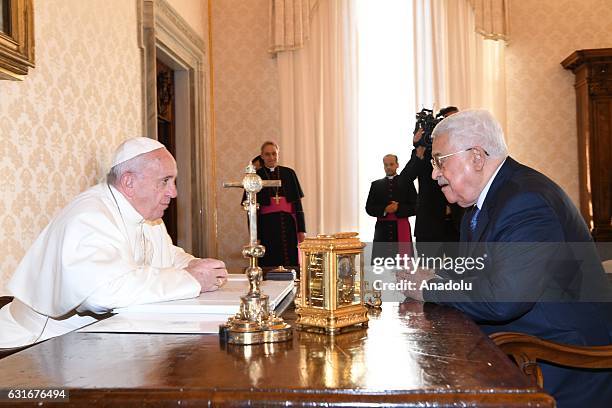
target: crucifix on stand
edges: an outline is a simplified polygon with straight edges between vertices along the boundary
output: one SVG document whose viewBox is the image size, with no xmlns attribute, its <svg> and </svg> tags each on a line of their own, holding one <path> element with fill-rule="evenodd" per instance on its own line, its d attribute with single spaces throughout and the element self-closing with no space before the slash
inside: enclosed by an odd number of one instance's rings
<svg viewBox="0 0 612 408">
<path fill-rule="evenodd" d="M 257 209 L 256 194 L 264 187 L 281 187 L 281 180 L 275 180 L 264 181 L 257 175 L 253 165 L 249 164 L 246 168 L 242 182 L 227 182 L 222 185 L 226 188 L 243 188 L 246 193 L 246 199 L 243 203 L 244 210 L 248 212 L 249 226 L 249 244 L 243 247 L 242 253 L 244 257 L 249 259 L 249 266 L 244 270 L 249 282 L 249 292 L 241 298 L 240 311 L 219 328 L 220 338 L 228 343 L 246 345 L 250 344 L 267 343 L 286 341 L 292 338 L 291 326 L 269 309 L 268 296 L 262 293 L 260 287 L 263 273 L 256 260 L 265 254 L 265 247 L 260 244 L 257 239 Z M 276 197 L 278 203 L 278 189 Z"/>
</svg>

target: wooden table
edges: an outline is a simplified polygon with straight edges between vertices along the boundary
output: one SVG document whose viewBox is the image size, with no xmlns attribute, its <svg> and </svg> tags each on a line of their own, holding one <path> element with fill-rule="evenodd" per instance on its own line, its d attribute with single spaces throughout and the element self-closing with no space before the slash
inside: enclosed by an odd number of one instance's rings
<svg viewBox="0 0 612 408">
<path fill-rule="evenodd" d="M 458 311 L 441 306 L 412 302 L 401 304 L 385 304 L 382 314 L 371 316 L 369 328 L 330 337 L 320 334 L 295 331 L 291 342 L 252 346 L 221 345 L 217 335 L 169 335 L 73 333 L 47 341 L 0 360 L 0 387 L 41 388 L 63 387 L 70 389 L 70 405 L 143 406 L 262 405 L 309 405 L 377 406 L 391 404 L 406 406 L 530 406 L 553 407 L 553 399 L 532 386 L 513 364 L 471 321 Z M 291 311 L 285 316 L 291 320 Z"/>
</svg>

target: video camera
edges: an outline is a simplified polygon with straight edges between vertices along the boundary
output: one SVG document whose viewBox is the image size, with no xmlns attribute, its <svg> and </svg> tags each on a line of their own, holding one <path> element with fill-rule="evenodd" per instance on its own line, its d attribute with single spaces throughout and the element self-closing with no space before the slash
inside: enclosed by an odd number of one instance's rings
<svg viewBox="0 0 612 408">
<path fill-rule="evenodd" d="M 432 139 L 431 137 L 433 130 L 438 123 L 445 117 L 441 110 L 437 115 L 433 116 L 433 110 L 424 108 L 416 114 L 416 119 L 417 119 L 413 133 L 414 135 L 419 129 L 423 129 L 423 134 L 420 140 L 414 144 L 415 147 L 422 146 L 428 149 L 431 149 L 432 143 Z"/>
</svg>

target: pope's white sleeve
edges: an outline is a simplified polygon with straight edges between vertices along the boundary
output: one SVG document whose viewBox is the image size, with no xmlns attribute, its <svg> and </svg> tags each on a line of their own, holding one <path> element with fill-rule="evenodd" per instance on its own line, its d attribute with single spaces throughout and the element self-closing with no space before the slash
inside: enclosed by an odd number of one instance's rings
<svg viewBox="0 0 612 408">
<path fill-rule="evenodd" d="M 170 236 L 167 232 L 164 224 L 161 224 L 160 227 L 162 231 L 161 233 L 163 237 L 164 242 L 164 246 L 170 249 L 172 258 L 172 265 L 177 269 L 183 269 L 188 266 L 189 262 L 194 259 L 196 259 L 194 256 L 188 253 L 180 247 L 174 245 Z"/>
<path fill-rule="evenodd" d="M 125 307 L 131 305 L 197 297 L 200 293 L 201 287 L 197 280 L 186 271 L 172 268 L 141 267 L 122 276 L 99 288 L 93 293 L 78 307 L 78 311 L 91 311 L 95 313 L 103 313 L 119 307 Z"/>
<path fill-rule="evenodd" d="M 190 261 L 196 258 L 190 254 L 186 253 L 182 248 L 176 246 L 172 246 L 174 253 L 173 266 L 178 269 L 183 269 L 188 266 Z"/>
</svg>

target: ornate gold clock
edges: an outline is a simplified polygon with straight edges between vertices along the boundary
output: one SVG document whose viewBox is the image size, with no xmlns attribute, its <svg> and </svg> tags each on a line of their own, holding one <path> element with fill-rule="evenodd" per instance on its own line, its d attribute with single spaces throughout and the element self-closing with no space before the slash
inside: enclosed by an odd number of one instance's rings
<svg viewBox="0 0 612 408">
<path fill-rule="evenodd" d="M 364 291 L 364 270 L 363 249 L 366 245 L 357 238 L 358 234 L 353 232 L 328 235 L 319 235 L 314 238 L 306 238 L 299 246 L 301 253 L 301 274 L 298 293 L 295 300 L 297 319 L 296 324 L 298 328 L 307 330 L 322 331 L 333 334 L 353 326 L 367 327 L 368 317 L 363 297 Z"/>
</svg>

